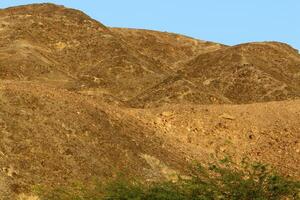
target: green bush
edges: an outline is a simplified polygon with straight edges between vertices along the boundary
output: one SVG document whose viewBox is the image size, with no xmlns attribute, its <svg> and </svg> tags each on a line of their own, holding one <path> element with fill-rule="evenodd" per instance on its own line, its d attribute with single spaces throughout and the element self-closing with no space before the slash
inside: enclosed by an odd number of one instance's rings
<svg viewBox="0 0 300 200">
<path fill-rule="evenodd" d="M 105 187 L 95 187 L 91 190 L 80 188 L 76 190 L 55 190 L 41 196 L 42 200 L 129 200 L 269 200 L 292 199 L 299 200 L 300 185 L 300 181 L 293 181 L 276 174 L 267 166 L 259 163 L 251 164 L 243 162 L 240 166 L 226 159 L 217 164 L 213 164 L 207 167 L 202 166 L 198 164 L 192 167 L 189 178 L 181 179 L 176 182 L 165 182 L 148 184 L 144 184 L 138 181 L 130 181 L 123 178 L 119 178 L 109 184 Z"/>
<path fill-rule="evenodd" d="M 198 164 L 191 170 L 192 172 L 189 179 L 181 179 L 175 183 L 171 182 L 157 183 L 149 185 L 145 185 L 140 183 L 126 182 L 122 181 L 121 185 L 118 179 L 115 183 L 110 184 L 106 191 L 105 199 L 110 200 L 196 200 L 269 200 L 292 199 L 299 200 L 300 182 L 289 180 L 275 173 L 267 166 L 259 163 L 251 164 L 244 162 L 240 165 L 238 165 L 228 160 L 222 160 L 220 163 L 211 165 L 208 167 L 204 167 Z"/>
</svg>

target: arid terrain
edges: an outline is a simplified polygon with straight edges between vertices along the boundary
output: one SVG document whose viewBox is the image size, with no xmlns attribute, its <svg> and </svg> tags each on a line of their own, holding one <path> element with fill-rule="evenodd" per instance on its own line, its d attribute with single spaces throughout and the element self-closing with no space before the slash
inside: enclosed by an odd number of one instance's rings
<svg viewBox="0 0 300 200">
<path fill-rule="evenodd" d="M 237 163 L 247 156 L 251 160 L 269 164 L 285 176 L 300 180 L 300 55 L 297 50 L 286 44 L 275 42 L 250 43 L 231 46 L 200 40 L 177 34 L 146 30 L 107 27 L 79 11 L 52 4 L 35 4 L 4 9 L 0 10 L 0 199 L 15 199 L 32 195 L 33 188 L 41 186 L 54 187 L 80 182 L 87 185 L 96 178 L 105 181 L 115 177 L 120 172 L 148 181 L 173 178 L 177 174 L 185 175 L 191 162 L 196 161 L 207 163 L 230 155 Z"/>
</svg>

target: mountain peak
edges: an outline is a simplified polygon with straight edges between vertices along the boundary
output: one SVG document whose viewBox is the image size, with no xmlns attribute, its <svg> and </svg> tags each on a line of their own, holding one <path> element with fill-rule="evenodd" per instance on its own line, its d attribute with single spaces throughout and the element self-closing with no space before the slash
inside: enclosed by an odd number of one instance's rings
<svg viewBox="0 0 300 200">
<path fill-rule="evenodd" d="M 84 23 L 87 21 L 93 21 L 93 23 L 96 23 L 104 27 L 101 23 L 94 20 L 87 15 L 83 12 L 79 10 L 74 9 L 65 7 L 65 6 L 53 4 L 51 3 L 44 3 L 40 4 L 33 4 L 25 5 L 14 7 L 12 7 L 0 10 L 0 15 L 10 17 L 30 17 L 30 16 L 38 18 L 39 17 L 57 18 L 62 19 L 66 19 L 70 20 L 75 21 L 78 23 Z"/>
</svg>

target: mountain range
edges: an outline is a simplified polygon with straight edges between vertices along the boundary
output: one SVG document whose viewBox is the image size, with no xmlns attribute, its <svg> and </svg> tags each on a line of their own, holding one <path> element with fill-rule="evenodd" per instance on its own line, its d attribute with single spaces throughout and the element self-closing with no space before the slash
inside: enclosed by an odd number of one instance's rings
<svg viewBox="0 0 300 200">
<path fill-rule="evenodd" d="M 148 30 L 120 28 L 112 28 L 104 25 L 80 11 L 52 4 L 34 4 L 22 6 L 0 9 L 0 196 L 4 199 L 13 199 L 22 194 L 30 195 L 33 186 L 42 186 L 52 187 L 71 184 L 77 181 L 88 184 L 96 177 L 102 180 L 109 180 L 120 172 L 146 180 L 172 179 L 175 174 L 188 174 L 188 164 L 195 160 L 205 164 L 228 154 L 237 162 L 248 156 L 251 160 L 264 162 L 273 166 L 285 175 L 300 179 L 300 99 L 300 55 L 297 50 L 286 44 L 278 42 L 255 42 L 231 46 L 197 39 L 177 34 Z"/>
</svg>

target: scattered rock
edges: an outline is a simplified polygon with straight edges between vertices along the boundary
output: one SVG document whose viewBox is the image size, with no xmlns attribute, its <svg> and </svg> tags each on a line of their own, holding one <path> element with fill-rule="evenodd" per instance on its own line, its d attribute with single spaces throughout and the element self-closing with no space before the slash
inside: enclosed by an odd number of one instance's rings
<svg viewBox="0 0 300 200">
<path fill-rule="evenodd" d="M 168 117 L 172 116 L 173 114 L 173 113 L 169 111 L 165 111 L 161 113 L 161 116 Z"/>
<path fill-rule="evenodd" d="M 5 174 L 6 173 L 7 176 L 12 177 L 18 174 L 16 170 L 15 171 L 14 167 L 10 166 L 8 167 L 3 167 L 2 170 Z"/>
<path fill-rule="evenodd" d="M 225 119 L 230 120 L 235 120 L 236 118 L 235 117 L 230 115 L 226 113 L 223 114 L 219 117 Z"/>
<path fill-rule="evenodd" d="M 211 82 L 215 79 L 208 79 L 204 81 L 203 84 L 203 85 L 207 86 L 211 84 Z"/>
<path fill-rule="evenodd" d="M 141 156 L 150 166 L 152 170 L 154 170 L 155 173 L 157 173 L 157 172 L 164 176 L 167 180 L 174 181 L 174 182 L 178 180 L 178 175 L 180 174 L 176 171 L 170 168 L 165 164 L 158 159 L 150 155 L 144 154 L 141 155 Z"/>
</svg>

